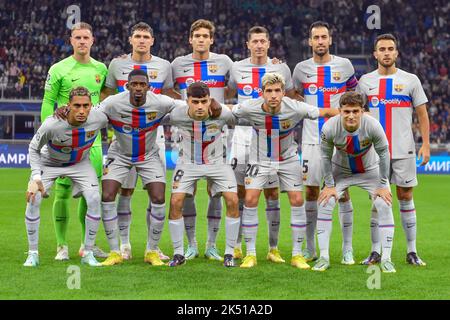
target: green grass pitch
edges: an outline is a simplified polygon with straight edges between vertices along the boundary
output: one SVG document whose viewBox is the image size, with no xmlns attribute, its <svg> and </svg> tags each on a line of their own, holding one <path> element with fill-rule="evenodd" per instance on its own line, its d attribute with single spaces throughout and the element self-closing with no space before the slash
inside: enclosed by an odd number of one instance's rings
<svg viewBox="0 0 450 320">
<path fill-rule="evenodd" d="M 264 202 L 260 202 L 259 210 L 260 220 L 257 244 L 258 267 L 247 270 L 238 268 L 226 269 L 220 263 L 208 261 L 202 257 L 206 240 L 206 218 L 207 200 L 205 182 L 200 182 L 196 201 L 198 213 L 197 232 L 201 257 L 177 268 L 153 267 L 143 262 L 146 237 L 145 209 L 147 205 L 147 197 L 145 191 L 137 190 L 132 201 L 133 215 L 131 229 L 131 241 L 133 249 L 133 260 L 118 266 L 100 268 L 81 267 L 77 252 L 80 244 L 80 226 L 76 213 L 77 202 L 73 200 L 68 237 L 71 260 L 67 262 L 58 262 L 54 260 L 56 246 L 51 213 L 52 198 L 44 201 L 41 210 L 40 249 L 40 267 L 31 269 L 23 267 L 27 245 L 24 221 L 25 193 L 29 169 L 0 169 L 0 228 L 1 232 L 0 285 L 0 299 L 237 299 L 450 299 L 450 293 L 450 216 L 448 187 L 450 183 L 450 176 L 419 176 L 420 185 L 415 191 L 415 201 L 418 219 L 418 239 L 417 244 L 420 256 L 429 264 L 424 269 L 405 264 L 406 244 L 400 221 L 397 200 L 394 204 L 395 231 L 393 257 L 397 274 L 381 274 L 381 288 L 372 290 L 367 289 L 368 269 L 362 265 L 346 266 L 341 265 L 341 233 L 335 211 L 330 254 L 332 267 L 325 273 L 299 270 L 290 266 L 291 238 L 289 223 L 289 207 L 286 195 L 281 196 L 282 219 L 281 223 L 279 247 L 287 263 L 282 265 L 276 265 L 265 260 L 268 243 Z M 370 205 L 365 192 L 353 187 L 350 191 L 355 211 L 353 243 L 355 258 L 358 262 L 368 255 L 370 248 L 370 234 L 369 227 Z M 71 290 L 67 288 L 68 268 L 72 265 L 80 266 L 81 288 Z M 172 247 L 166 221 L 160 247 L 166 253 L 172 256 Z M 223 254 L 224 247 L 224 218 L 218 238 L 218 247 Z M 101 226 L 97 242 L 102 248 L 107 249 L 106 237 Z M 167 203 L 171 194 L 167 191 Z"/>
</svg>

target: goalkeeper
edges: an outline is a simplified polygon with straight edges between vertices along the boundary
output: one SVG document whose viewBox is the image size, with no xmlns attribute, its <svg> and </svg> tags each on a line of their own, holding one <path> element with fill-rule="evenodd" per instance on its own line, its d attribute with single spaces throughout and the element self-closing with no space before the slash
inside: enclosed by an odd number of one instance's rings
<svg viewBox="0 0 450 320">
<path fill-rule="evenodd" d="M 69 94 L 72 88 L 79 86 L 86 87 L 90 92 L 93 105 L 100 103 L 100 92 L 104 84 L 107 73 L 107 67 L 102 63 L 90 57 L 90 50 L 93 44 L 94 40 L 92 28 L 89 24 L 82 22 L 75 25 L 71 30 L 70 42 L 73 48 L 73 54 L 50 67 L 46 80 L 44 96 L 41 111 L 41 122 L 53 114 L 55 102 L 58 108 L 65 105 L 69 102 Z M 69 202 L 72 191 L 72 184 L 70 179 L 66 178 L 57 178 L 55 185 L 55 198 L 53 206 L 53 214 L 57 243 L 57 254 L 54 260 L 69 260 L 67 237 L 66 236 L 69 218 Z M 90 151 L 90 160 L 96 172 L 98 178 L 101 178 L 103 161 L 101 139 L 101 135 L 98 135 Z M 85 199 L 81 197 L 78 207 L 78 217 L 82 227 L 82 243 L 85 236 L 85 218 L 87 207 Z M 94 247 L 94 256 L 101 258 L 107 257 L 107 254 L 102 251 L 98 247 Z M 78 254 L 82 255 L 84 247 L 82 245 Z"/>
</svg>

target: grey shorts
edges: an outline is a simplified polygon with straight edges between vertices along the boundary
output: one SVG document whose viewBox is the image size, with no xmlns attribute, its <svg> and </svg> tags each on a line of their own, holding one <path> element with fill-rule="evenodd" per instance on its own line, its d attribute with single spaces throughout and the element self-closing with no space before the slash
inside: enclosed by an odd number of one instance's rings
<svg viewBox="0 0 450 320">
<path fill-rule="evenodd" d="M 300 163 L 297 157 L 292 158 L 284 161 L 278 162 L 253 164 L 249 164 L 246 170 L 245 183 L 245 189 L 257 189 L 261 190 L 268 187 L 273 188 L 278 181 L 273 179 L 274 176 L 278 177 L 280 190 L 281 192 L 294 191 L 303 191 L 302 174 Z"/>
<path fill-rule="evenodd" d="M 122 185 L 129 177 L 130 172 L 134 168 L 136 171 L 137 175 L 141 177 L 143 185 L 154 182 L 160 182 L 165 183 L 165 169 L 161 159 L 157 155 L 147 160 L 133 163 L 130 159 L 126 159 L 122 156 L 118 155 L 113 158 L 108 158 L 104 168 L 102 180 L 113 180 L 117 181 Z"/>
<path fill-rule="evenodd" d="M 159 149 L 159 156 L 163 164 L 164 173 L 165 175 L 166 166 L 165 147 L 165 143 L 163 127 L 159 125 L 158 129 L 157 142 Z M 132 189 L 136 188 L 137 180 L 138 176 L 135 167 L 132 167 L 128 174 L 126 180 L 122 184 L 122 188 L 127 189 Z M 110 163 L 110 159 L 115 159 L 119 155 L 118 148 L 118 143 L 115 139 L 111 144 L 108 150 L 107 160 L 106 164 Z"/>
<path fill-rule="evenodd" d="M 351 186 L 356 186 L 368 191 L 369 195 L 372 197 L 374 193 L 379 187 L 379 180 L 380 182 L 379 173 L 379 169 L 377 168 L 367 171 L 363 173 L 351 174 L 345 174 L 339 169 L 333 166 L 333 176 L 335 181 L 336 187 L 336 191 L 338 195 L 338 199 L 342 198 L 344 194 L 345 190 Z M 386 184 L 385 187 L 390 188 L 389 184 Z"/>
<path fill-rule="evenodd" d="M 219 164 L 205 164 L 201 165 L 191 164 L 177 164 L 177 165 L 174 171 L 172 182 L 172 193 L 185 193 L 193 196 L 196 182 L 202 178 L 206 178 L 210 186 L 211 195 L 214 196 L 219 193 L 226 192 L 237 192 L 237 187 L 235 177 L 233 171 L 229 165 Z"/>
<path fill-rule="evenodd" d="M 391 183 L 401 187 L 414 187 L 418 185 L 416 169 L 416 161 L 414 157 L 413 158 L 397 159 L 391 159 L 390 180 Z"/>
<path fill-rule="evenodd" d="M 71 166 L 63 167 L 58 167 L 42 166 L 42 171 L 41 178 L 45 191 L 44 197 L 48 197 L 51 188 L 55 180 L 60 177 L 66 177 L 71 179 L 73 184 L 72 192 L 72 196 L 76 198 L 81 196 L 84 191 L 99 192 L 99 183 L 96 173 L 88 157 L 82 161 Z"/>
</svg>

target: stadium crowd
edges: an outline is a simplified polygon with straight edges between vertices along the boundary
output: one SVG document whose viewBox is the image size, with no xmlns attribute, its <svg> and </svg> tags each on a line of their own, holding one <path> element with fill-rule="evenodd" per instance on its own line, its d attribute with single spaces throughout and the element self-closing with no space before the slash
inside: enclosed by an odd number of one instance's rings
<svg viewBox="0 0 450 320">
<path fill-rule="evenodd" d="M 245 42 L 248 29 L 256 24 L 266 26 L 271 32 L 271 55 L 290 62 L 286 34 L 290 35 L 302 44 L 300 56 L 303 60 L 309 52 L 307 44 L 308 25 L 318 19 L 327 21 L 333 26 L 334 44 L 332 51 L 340 55 L 353 54 L 371 54 L 373 38 L 380 33 L 393 31 L 399 40 L 400 57 L 397 64 L 400 68 L 418 75 L 429 98 L 430 136 L 431 143 L 445 143 L 450 141 L 449 127 L 450 123 L 449 49 L 450 36 L 447 21 L 450 5 L 447 0 L 416 1 L 412 3 L 403 0 L 389 1 L 380 1 L 382 30 L 370 30 L 365 27 L 367 16 L 365 9 L 373 3 L 366 1 L 274 0 L 270 2 L 247 0 L 207 0 L 200 2 L 167 0 L 150 4 L 145 1 L 130 1 L 114 2 L 108 0 L 102 3 L 91 1 L 77 1 L 82 13 L 82 19 L 92 24 L 96 41 L 91 52 L 92 56 L 108 65 L 111 59 L 130 50 L 127 39 L 131 25 L 139 21 L 146 21 L 153 27 L 156 41 L 152 50 L 154 54 L 170 61 L 189 52 L 188 33 L 191 22 L 199 18 L 211 19 L 216 25 L 214 52 L 227 54 L 235 61 L 247 57 Z M 28 98 L 41 99 L 47 71 L 52 64 L 71 54 L 66 23 L 68 15 L 65 9 L 70 4 L 54 0 L 37 0 L 26 3 L 1 1 L 3 8 L 0 12 L 0 93 L 6 98 Z M 420 142 L 419 131 L 415 129 L 416 141 Z"/>
</svg>

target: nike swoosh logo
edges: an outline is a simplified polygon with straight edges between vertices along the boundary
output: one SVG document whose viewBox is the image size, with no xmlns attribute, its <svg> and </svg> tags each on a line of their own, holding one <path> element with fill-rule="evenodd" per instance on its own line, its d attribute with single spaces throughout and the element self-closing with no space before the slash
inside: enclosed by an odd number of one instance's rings
<svg viewBox="0 0 450 320">
<path fill-rule="evenodd" d="M 369 91 L 376 89 L 376 87 L 372 87 L 374 88 L 369 88 Z"/>
<path fill-rule="evenodd" d="M 69 140 L 71 139 L 67 139 L 65 140 L 61 140 L 60 143 L 64 143 L 68 141 Z"/>
<path fill-rule="evenodd" d="M 121 115 L 122 120 L 124 118 L 130 118 L 130 116 L 128 115 Z"/>
<path fill-rule="evenodd" d="M 72 82 L 74 82 L 78 80 L 80 80 L 80 78 L 76 78 L 78 79 L 71 79 Z"/>
<path fill-rule="evenodd" d="M 129 72 L 122 72 L 123 75 L 129 74 Z"/>
<path fill-rule="evenodd" d="M 99 185 L 97 184 L 91 184 L 92 187 L 97 187 Z"/>
<path fill-rule="evenodd" d="M 187 69 L 182 71 L 185 73 L 186 73 L 190 71 L 190 69 Z"/>
<path fill-rule="evenodd" d="M 246 77 L 242 76 L 242 80 L 249 78 L 251 76 L 244 76 Z"/>
<path fill-rule="evenodd" d="M 297 187 L 301 185 L 302 184 L 294 184 L 294 187 Z"/>
<path fill-rule="evenodd" d="M 307 74 L 306 77 L 309 78 L 314 77 L 314 75 L 311 75 Z"/>
<path fill-rule="evenodd" d="M 236 187 L 233 186 L 228 186 L 228 189 L 232 189 Z"/>
<path fill-rule="evenodd" d="M 156 176 L 156 178 L 160 178 L 164 176 Z"/>
<path fill-rule="evenodd" d="M 412 180 L 406 180 L 405 183 L 407 184 L 413 181 L 415 179 L 410 179 Z"/>
<path fill-rule="evenodd" d="M 277 181 L 269 181 L 269 185 L 270 185 L 276 182 Z"/>
</svg>

